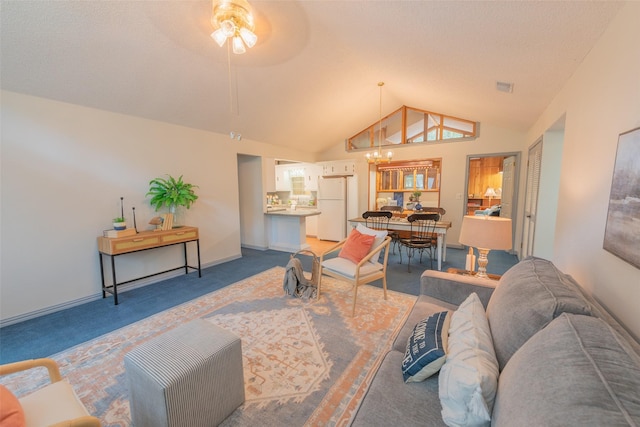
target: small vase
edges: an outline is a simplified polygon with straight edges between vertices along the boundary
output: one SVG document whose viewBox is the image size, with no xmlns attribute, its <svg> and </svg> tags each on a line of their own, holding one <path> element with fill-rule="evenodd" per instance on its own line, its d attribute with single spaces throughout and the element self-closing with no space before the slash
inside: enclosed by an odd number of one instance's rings
<svg viewBox="0 0 640 427">
<path fill-rule="evenodd" d="M 422 205 L 419 203 L 418 202 L 415 206 L 415 210 L 418 211 L 422 210 Z"/>
<path fill-rule="evenodd" d="M 126 222 L 114 222 L 113 224 L 114 230 L 125 230 L 126 228 Z"/>
</svg>

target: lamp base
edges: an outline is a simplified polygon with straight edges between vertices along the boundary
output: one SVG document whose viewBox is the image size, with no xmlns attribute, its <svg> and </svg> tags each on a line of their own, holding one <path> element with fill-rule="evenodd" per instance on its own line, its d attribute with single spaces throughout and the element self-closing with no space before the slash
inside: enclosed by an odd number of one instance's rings
<svg viewBox="0 0 640 427">
<path fill-rule="evenodd" d="M 484 278 L 488 278 L 486 267 L 488 264 L 488 254 L 490 251 L 490 249 L 482 248 L 478 248 L 479 255 L 478 260 L 478 269 L 476 277 Z"/>
</svg>

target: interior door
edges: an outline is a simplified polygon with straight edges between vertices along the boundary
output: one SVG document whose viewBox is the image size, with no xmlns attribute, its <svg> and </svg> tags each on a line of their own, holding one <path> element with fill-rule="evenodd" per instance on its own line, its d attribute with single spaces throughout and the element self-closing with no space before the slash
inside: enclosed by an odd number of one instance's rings
<svg viewBox="0 0 640 427">
<path fill-rule="evenodd" d="M 503 159 L 502 197 L 501 202 L 501 208 L 500 217 L 513 218 L 513 202 L 515 186 L 514 182 L 515 180 L 515 174 L 516 156 L 510 156 Z"/>
<path fill-rule="evenodd" d="M 542 153 L 542 139 L 540 139 L 529 149 L 527 167 L 527 177 L 525 195 L 525 201 L 522 244 L 522 258 L 533 255 L 535 239 L 536 214 L 537 210 L 540 176 Z"/>
</svg>

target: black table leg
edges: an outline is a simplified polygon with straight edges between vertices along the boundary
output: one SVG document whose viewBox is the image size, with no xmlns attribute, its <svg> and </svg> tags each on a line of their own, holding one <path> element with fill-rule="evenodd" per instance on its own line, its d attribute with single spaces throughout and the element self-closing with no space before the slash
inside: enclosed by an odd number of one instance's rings
<svg viewBox="0 0 640 427">
<path fill-rule="evenodd" d="M 184 264 L 185 274 L 188 274 L 188 266 L 187 247 L 187 242 L 184 242 L 183 244 L 184 260 Z"/>
<path fill-rule="evenodd" d="M 102 293 L 102 297 L 105 298 L 106 298 L 105 286 L 104 271 L 103 262 L 103 257 L 102 253 L 99 252 L 100 269 L 101 275 Z"/>
<path fill-rule="evenodd" d="M 199 239 L 196 240 L 197 250 L 198 268 L 199 278 L 201 278 L 201 269 L 200 252 Z"/>
<path fill-rule="evenodd" d="M 113 287 L 114 301 L 114 305 L 118 305 L 118 297 L 117 292 L 115 262 L 115 258 L 112 254 L 111 257 L 111 265 L 112 271 Z"/>
</svg>

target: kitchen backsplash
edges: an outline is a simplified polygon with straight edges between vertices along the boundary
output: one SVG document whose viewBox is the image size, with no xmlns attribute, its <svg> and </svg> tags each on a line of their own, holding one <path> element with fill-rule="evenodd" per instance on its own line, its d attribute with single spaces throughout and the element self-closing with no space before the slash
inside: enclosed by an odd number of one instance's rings
<svg viewBox="0 0 640 427">
<path fill-rule="evenodd" d="M 287 206 L 293 203 L 300 206 L 316 206 L 317 192 L 313 191 L 309 192 L 309 194 L 301 195 L 293 195 L 292 192 L 285 192 L 281 191 L 279 192 L 268 192 L 265 197 L 265 201 L 267 205 L 283 205 Z"/>
</svg>

